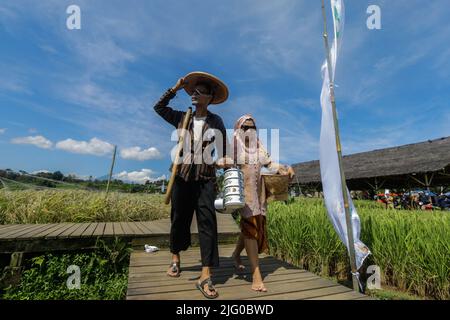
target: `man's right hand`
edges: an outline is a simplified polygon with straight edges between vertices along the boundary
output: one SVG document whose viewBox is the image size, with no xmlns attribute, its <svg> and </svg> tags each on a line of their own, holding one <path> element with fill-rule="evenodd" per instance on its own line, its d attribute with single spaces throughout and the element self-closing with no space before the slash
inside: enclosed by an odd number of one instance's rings
<svg viewBox="0 0 450 320">
<path fill-rule="evenodd" d="M 184 82 L 184 78 L 183 77 L 179 79 L 178 80 L 175 86 L 173 87 L 172 88 L 173 91 L 176 92 L 182 88 L 183 88 L 185 84 Z"/>
</svg>

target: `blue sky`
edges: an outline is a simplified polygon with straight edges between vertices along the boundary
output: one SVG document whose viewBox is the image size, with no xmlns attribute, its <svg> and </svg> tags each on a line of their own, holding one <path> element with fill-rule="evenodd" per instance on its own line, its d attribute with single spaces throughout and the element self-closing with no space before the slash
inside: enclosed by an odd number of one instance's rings
<svg viewBox="0 0 450 320">
<path fill-rule="evenodd" d="M 169 139 L 173 128 L 155 114 L 152 107 L 162 93 L 186 73 L 195 70 L 211 72 L 224 80 L 230 88 L 230 98 L 225 104 L 211 107 L 211 111 L 221 115 L 227 128 L 231 128 L 238 117 L 245 113 L 253 113 L 260 128 L 280 128 L 280 158 L 285 164 L 317 159 L 321 113 L 319 99 L 321 86 L 320 67 L 324 58 L 320 1 L 303 0 L 173 1 L 83 1 L 79 0 L 15 1 L 1 0 L 0 5 L 0 167 L 31 172 L 39 170 L 59 171 L 85 176 L 102 176 L 109 171 L 112 144 L 118 145 L 119 151 L 115 172 L 120 177 L 138 182 L 167 175 L 170 162 L 169 152 L 175 143 Z M 447 0 L 410 0 L 382 1 L 347 0 L 345 33 L 336 76 L 336 94 L 344 154 L 352 153 L 427 140 L 450 135 L 450 23 L 450 7 Z M 381 6 L 382 30 L 368 30 L 366 8 L 372 4 Z M 66 9 L 71 3 L 81 7 L 81 30 L 68 30 Z M 189 99 L 183 91 L 172 102 L 173 107 L 184 110 L 189 106 Z"/>
</svg>

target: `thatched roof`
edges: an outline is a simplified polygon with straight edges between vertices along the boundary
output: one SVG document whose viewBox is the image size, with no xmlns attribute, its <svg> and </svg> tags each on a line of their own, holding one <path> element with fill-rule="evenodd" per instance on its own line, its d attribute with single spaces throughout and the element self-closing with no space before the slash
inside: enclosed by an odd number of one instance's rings
<svg viewBox="0 0 450 320">
<path fill-rule="evenodd" d="M 343 157 L 344 172 L 347 180 L 354 180 L 381 177 L 413 175 L 442 171 L 450 166 L 450 137 L 443 138 L 412 144 L 389 148 L 354 154 Z M 321 179 L 320 174 L 319 160 L 292 165 L 295 170 L 300 184 L 320 183 Z"/>
</svg>

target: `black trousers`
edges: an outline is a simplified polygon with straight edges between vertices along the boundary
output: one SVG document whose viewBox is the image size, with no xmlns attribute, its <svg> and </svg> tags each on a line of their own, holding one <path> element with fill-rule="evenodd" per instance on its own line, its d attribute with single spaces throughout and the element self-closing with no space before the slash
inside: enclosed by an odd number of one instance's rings
<svg viewBox="0 0 450 320">
<path fill-rule="evenodd" d="M 177 254 L 181 251 L 187 250 L 191 244 L 191 237 L 190 228 L 192 221 L 194 210 L 196 213 L 197 223 L 202 265 L 203 266 L 215 267 L 219 265 L 217 223 L 214 203 L 216 196 L 215 181 L 185 181 L 181 178 L 177 176 L 174 182 L 171 198 L 172 205 L 171 214 L 170 249 L 173 254 Z"/>
</svg>

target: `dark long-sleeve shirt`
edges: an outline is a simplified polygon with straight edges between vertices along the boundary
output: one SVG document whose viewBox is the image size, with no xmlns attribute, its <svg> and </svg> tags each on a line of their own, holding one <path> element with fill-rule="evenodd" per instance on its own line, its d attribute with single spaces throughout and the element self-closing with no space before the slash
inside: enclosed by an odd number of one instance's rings
<svg viewBox="0 0 450 320">
<path fill-rule="evenodd" d="M 207 180 L 215 178 L 216 169 L 214 164 L 209 164 L 205 163 L 197 164 L 193 164 L 194 158 L 193 157 L 184 157 L 181 167 L 177 174 L 185 180 Z M 217 158 L 220 158 L 226 155 L 227 147 L 228 143 L 224 124 L 220 116 L 209 111 L 208 110 L 205 122 L 202 132 L 202 138 L 207 129 L 217 129 L 222 135 L 222 145 L 213 137 L 208 141 L 204 141 L 201 148 L 202 152 L 212 143 L 216 143 Z M 176 128 L 181 128 L 183 118 L 186 112 L 175 110 L 167 105 L 176 94 L 169 88 L 162 96 L 159 101 L 155 104 L 154 109 L 161 117 Z M 193 155 L 194 151 L 193 150 L 194 143 L 193 122 L 191 117 L 191 119 L 188 126 L 191 138 L 191 154 Z M 195 111 L 193 115 L 195 116 Z"/>
</svg>

